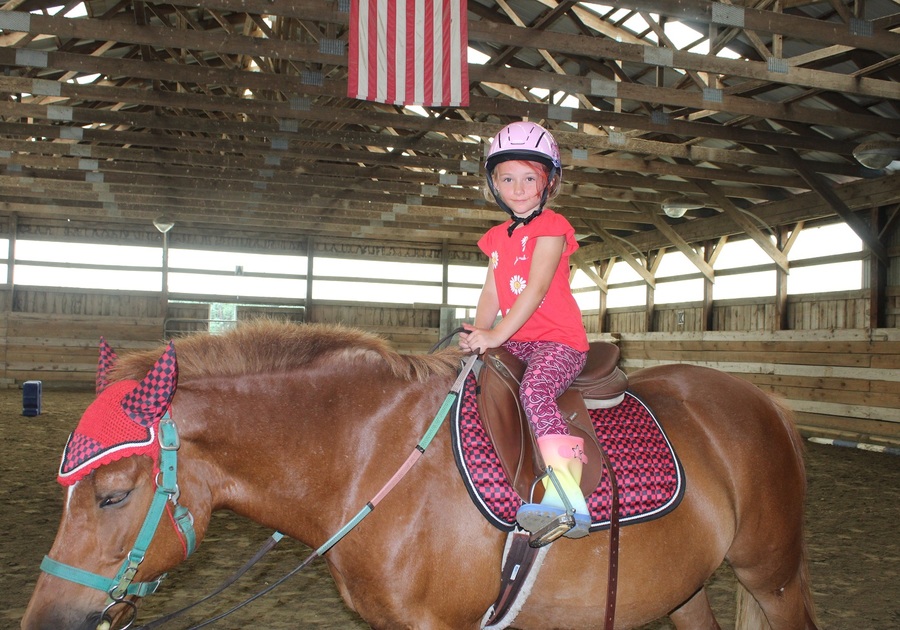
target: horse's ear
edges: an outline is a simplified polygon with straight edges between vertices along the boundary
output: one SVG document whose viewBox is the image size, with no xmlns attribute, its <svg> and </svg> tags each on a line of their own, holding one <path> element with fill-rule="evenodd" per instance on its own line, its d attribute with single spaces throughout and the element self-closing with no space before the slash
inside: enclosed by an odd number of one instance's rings
<svg viewBox="0 0 900 630">
<path fill-rule="evenodd" d="M 163 417 L 168 409 L 176 389 L 177 381 L 177 361 L 174 344 L 171 340 L 166 350 L 140 383 L 122 399 L 122 408 L 131 419 L 142 426 L 150 426 Z"/>
<path fill-rule="evenodd" d="M 118 357 L 104 337 L 101 337 L 99 347 L 99 358 L 96 379 L 96 393 L 99 394 L 108 386 L 108 372 L 114 364 Z"/>
</svg>

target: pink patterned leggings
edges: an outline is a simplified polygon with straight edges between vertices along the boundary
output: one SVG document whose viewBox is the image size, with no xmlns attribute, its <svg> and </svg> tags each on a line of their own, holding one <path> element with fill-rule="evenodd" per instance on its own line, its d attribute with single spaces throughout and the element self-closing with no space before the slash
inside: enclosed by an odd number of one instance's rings
<svg viewBox="0 0 900 630">
<path fill-rule="evenodd" d="M 504 345 L 507 350 L 527 364 L 520 389 L 520 399 L 537 438 L 551 434 L 569 434 L 568 428 L 555 400 L 573 382 L 585 365 L 587 352 L 578 351 L 564 344 L 543 341 L 525 342 L 508 341 Z"/>
</svg>

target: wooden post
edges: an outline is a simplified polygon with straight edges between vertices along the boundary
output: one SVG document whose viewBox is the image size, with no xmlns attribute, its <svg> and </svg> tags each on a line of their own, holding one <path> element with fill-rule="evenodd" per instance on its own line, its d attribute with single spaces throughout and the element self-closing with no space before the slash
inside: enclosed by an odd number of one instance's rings
<svg viewBox="0 0 900 630">
<path fill-rule="evenodd" d="M 603 334 L 608 305 L 608 285 L 599 287 L 598 322 L 598 332 Z M 599 262 L 599 276 L 605 280 L 607 279 L 612 265 L 610 258 Z"/>
<path fill-rule="evenodd" d="M 10 236 L 8 244 L 8 250 L 7 283 L 10 289 L 9 304 L 7 310 L 12 310 L 12 301 L 14 289 L 15 246 L 17 237 L 18 219 L 17 213 L 12 213 L 10 217 Z"/>
<path fill-rule="evenodd" d="M 700 329 L 702 333 L 713 330 L 714 319 L 713 300 L 714 281 L 704 276 L 703 293 L 703 299 L 701 311 Z M 704 260 L 711 268 L 713 265 L 713 257 L 714 247 L 712 242 L 708 241 L 703 244 L 703 254 Z"/>
<path fill-rule="evenodd" d="M 162 263 L 160 309 L 160 315 L 164 321 L 167 317 L 168 307 L 168 231 L 162 231 Z"/>
<path fill-rule="evenodd" d="M 646 332 L 653 332 L 653 322 L 655 307 L 655 287 L 650 284 L 646 285 L 645 320 L 644 327 Z"/>
<path fill-rule="evenodd" d="M 443 239 L 441 246 L 442 279 L 442 304 L 446 306 L 449 302 L 449 251 L 447 241 Z"/>
<path fill-rule="evenodd" d="M 776 265 L 776 278 L 774 310 L 773 316 L 772 327 L 773 331 L 785 330 L 789 328 L 787 303 L 788 289 L 787 285 L 788 279 L 788 273 L 780 267 Z M 785 229 L 783 226 L 776 228 L 776 245 L 781 252 L 785 250 Z"/>
<path fill-rule="evenodd" d="M 868 260 L 869 318 L 868 326 L 871 329 L 887 327 L 887 266 L 884 261 L 870 252 Z M 881 207 L 872 207 L 870 216 L 871 231 L 883 246 L 888 241 L 886 232 L 890 231 L 891 227 L 885 219 L 886 215 L 885 209 Z M 896 221 L 892 225 L 896 229 Z"/>
<path fill-rule="evenodd" d="M 313 286 L 313 278 L 314 258 L 315 240 L 313 236 L 309 236 L 307 240 L 307 259 L 306 282 L 306 293 L 305 298 L 306 316 L 305 318 L 307 322 L 314 321 L 313 318 L 312 306 L 313 302 L 312 296 Z"/>
</svg>

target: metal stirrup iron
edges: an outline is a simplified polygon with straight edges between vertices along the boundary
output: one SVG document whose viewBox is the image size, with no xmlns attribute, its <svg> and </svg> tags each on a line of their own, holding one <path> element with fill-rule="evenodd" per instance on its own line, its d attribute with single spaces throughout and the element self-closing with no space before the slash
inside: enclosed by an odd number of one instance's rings
<svg viewBox="0 0 900 630">
<path fill-rule="evenodd" d="M 565 506 L 565 512 L 552 519 L 545 525 L 530 535 L 529 546 L 536 548 L 545 546 L 553 542 L 575 527 L 576 523 L 574 516 L 575 511 L 564 491 L 561 484 L 551 466 L 547 466 L 546 471 L 533 482 L 531 499 L 533 503 L 533 489 L 537 483 L 546 477 L 550 479 Z"/>
</svg>

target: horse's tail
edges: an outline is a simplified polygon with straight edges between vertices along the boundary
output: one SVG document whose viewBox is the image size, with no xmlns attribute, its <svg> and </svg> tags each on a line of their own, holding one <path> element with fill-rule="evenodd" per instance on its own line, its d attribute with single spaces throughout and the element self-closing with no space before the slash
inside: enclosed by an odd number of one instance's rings
<svg viewBox="0 0 900 630">
<path fill-rule="evenodd" d="M 768 622 L 762 609 L 756 600 L 746 588 L 738 580 L 737 585 L 737 609 L 735 623 L 735 630 L 770 630 L 771 627 Z"/>
</svg>

